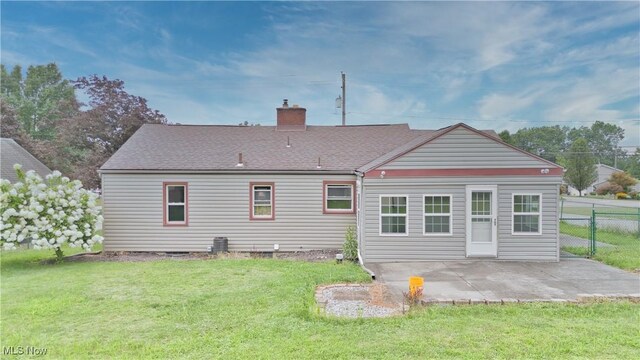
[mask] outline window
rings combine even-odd
[[[274,205],[274,183],[250,183],[250,220],[275,220]]]
[[[395,236],[408,234],[407,213],[408,212],[407,205],[407,196],[380,196],[380,235],[388,235]]]
[[[338,213],[336,214],[351,214],[355,213],[355,205],[354,194],[355,182],[346,182],[324,181],[323,184],[323,212],[326,214]]]
[[[513,203],[512,234],[522,234],[537,235],[541,234],[541,194],[513,194]]]
[[[423,235],[452,235],[451,196],[452,195],[424,195],[424,211],[423,215],[424,217],[424,226]]]
[[[163,183],[164,193],[163,192],[164,211],[164,225],[167,226],[174,226],[172,225],[184,226],[188,225],[188,183]]]

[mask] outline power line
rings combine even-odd
[[[528,120],[494,119],[478,119],[472,118],[450,117],[427,116],[419,115],[397,115],[385,113],[378,113],[356,112],[351,111],[347,114],[357,114],[366,115],[383,116],[405,118],[413,118],[425,120],[446,120],[463,121],[486,122],[506,121],[511,122],[531,122],[574,123],[589,123],[596,122],[601,120],[538,120],[532,121]],[[640,119],[623,119],[619,120],[613,120],[615,121],[636,122],[640,122]]]

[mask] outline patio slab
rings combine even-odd
[[[365,265],[374,272],[377,280],[386,283],[391,293],[398,299],[402,299],[403,293],[408,291],[408,280],[410,276],[422,276],[425,280],[423,295],[424,299],[437,299],[444,302],[459,300],[467,300],[472,303],[486,302],[496,303],[504,300],[527,301],[576,301],[589,296],[640,297],[640,274],[631,273],[588,259],[574,258],[576,259],[563,259],[559,262],[517,262],[480,260],[397,263],[381,263]]]

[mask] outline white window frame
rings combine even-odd
[[[251,208],[252,215],[252,219],[257,220],[272,220],[275,218],[274,213],[274,184],[264,184],[256,183],[251,186],[252,195]],[[269,206],[271,209],[270,214],[266,215],[256,215],[255,211],[256,207],[256,187],[269,187]],[[266,206],[268,205],[262,204],[257,205],[260,206]]]
[[[542,193],[519,192],[517,193],[512,193],[511,212],[511,234],[515,236],[537,236],[542,235],[542,208],[543,200]],[[515,215],[538,215],[538,232],[515,232]],[[515,212],[515,196],[539,196],[539,201],[538,212]]]
[[[325,193],[326,195],[324,201],[325,201],[324,208],[324,213],[354,213],[354,200],[355,196],[354,195],[355,187],[353,183],[325,183]],[[351,194],[348,199],[351,205],[349,209],[329,209],[329,187],[333,187],[331,186],[338,187],[349,187],[351,190]],[[338,198],[332,200],[348,200],[345,198]]]
[[[379,195],[379,236],[388,237],[405,236],[409,236],[409,196],[402,194],[386,194],[382,195]],[[406,214],[390,214],[382,215],[382,197],[404,197],[406,200]],[[383,216],[388,216],[386,217],[395,216],[393,217],[400,216],[405,216],[405,233],[382,233],[382,220]]]
[[[165,185],[166,197],[166,210],[165,208],[166,214],[166,224],[171,225],[187,225],[187,186],[183,184],[169,184],[171,183]],[[182,202],[170,202],[169,193],[169,189],[172,187],[182,187],[183,191],[184,201]],[[182,221],[175,221],[170,220],[170,206],[183,206],[184,220]]]
[[[452,236],[453,228],[452,217],[453,219],[453,196],[450,194],[423,194],[422,202],[423,220],[422,224],[423,236]],[[426,216],[449,216],[449,232],[445,233],[426,233]],[[425,208],[425,202],[427,197],[449,197],[449,213],[426,213]]]

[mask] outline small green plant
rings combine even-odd
[[[345,237],[345,241],[343,245],[343,255],[345,260],[357,261],[358,257],[358,247],[356,234],[355,227],[349,225],[346,230]]]

